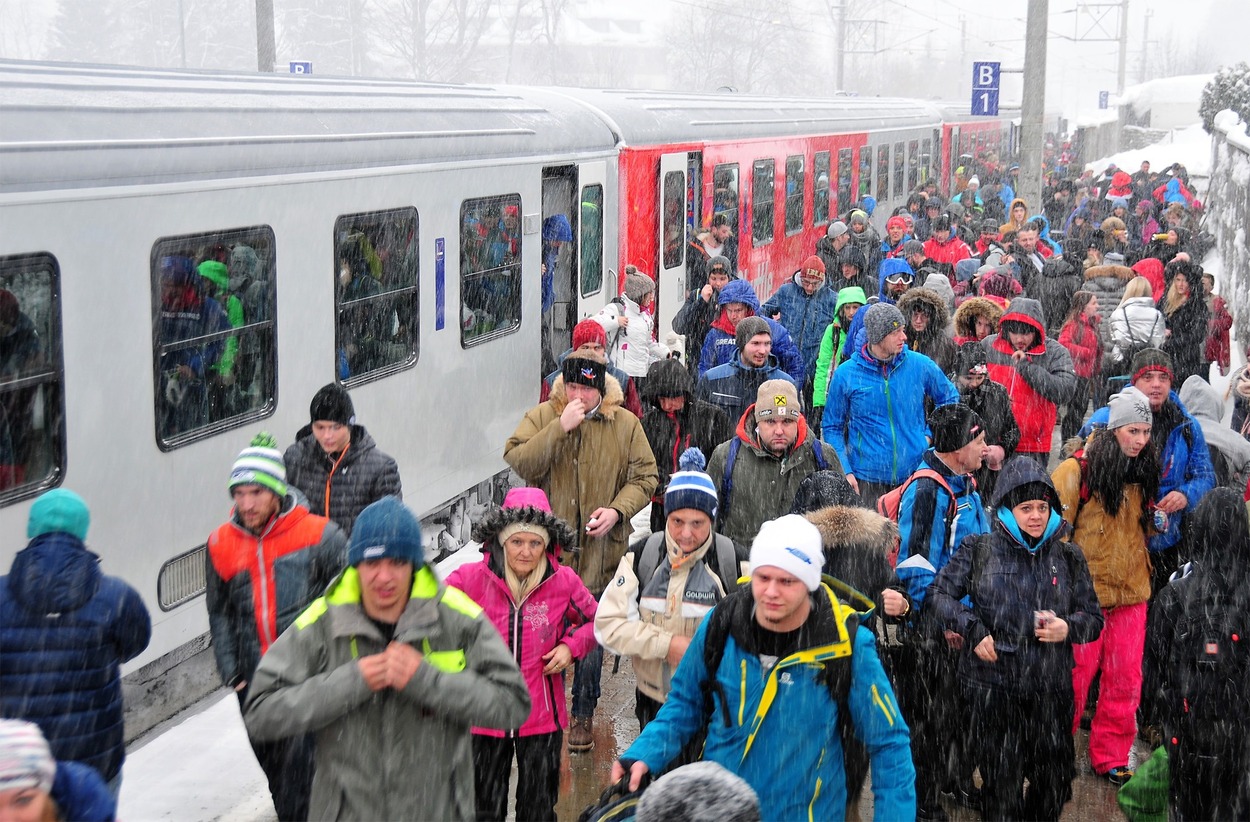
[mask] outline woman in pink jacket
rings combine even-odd
[[[570,526],[553,515],[546,495],[537,488],[516,488],[509,492],[502,508],[493,510],[474,526],[473,538],[482,543],[484,560],[460,566],[445,581],[470,596],[499,630],[527,682],[532,702],[531,713],[519,730],[507,732],[485,728],[473,728],[476,806],[478,820],[505,820],[507,813],[509,776],[514,755],[519,766],[515,816],[516,820],[555,820],[563,730],[567,723],[563,673],[595,645],[593,626],[597,603],[574,571],[558,562],[561,549],[578,544]]]

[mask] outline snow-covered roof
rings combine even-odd
[[[1160,169],[1179,161],[1193,177],[1209,177],[1211,165],[1211,137],[1199,123],[1186,128],[1172,131],[1164,140],[1140,149],[1133,149],[1087,163],[1086,168],[1102,170],[1112,163],[1123,169],[1135,171],[1143,161],[1149,161],[1155,169]]]
[[[1213,78],[1215,74],[1197,74],[1156,79],[1128,87],[1124,91],[1118,98],[1118,102],[1123,105],[1128,105],[1138,112],[1148,111],[1156,105],[1192,102],[1196,110],[1204,88]]]
[[[1074,126],[1078,128],[1082,127],[1095,126],[1117,121],[1119,118],[1119,110],[1113,107],[1103,110],[1096,110],[1082,113],[1073,120]]]

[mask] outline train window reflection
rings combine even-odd
[[[774,198],[775,160],[756,160],[753,165],[752,190],[752,237],[754,246],[761,246],[772,242],[774,231],[775,207]]]
[[[907,190],[909,192],[915,191],[920,181],[920,162],[919,152],[920,142],[917,140],[908,141],[907,172],[908,177]]]
[[[934,159],[932,155],[932,148],[933,142],[929,139],[924,139],[921,144],[920,175],[921,173],[920,183],[926,182],[930,179],[931,171]]]
[[[901,197],[905,194],[904,187],[906,160],[904,150],[904,143],[901,141],[894,144],[893,163],[893,193],[894,197]]]
[[[580,266],[581,296],[586,297],[598,292],[602,288],[603,272],[603,185],[595,185],[583,186],[581,198],[580,247]]]
[[[335,371],[338,379],[347,385],[356,385],[391,374],[415,364],[418,353],[418,295],[419,249],[418,215],[415,209],[407,208],[338,217],[334,228],[335,251],[336,336]]]
[[[859,156],[860,163],[858,192],[857,199],[861,201],[871,193],[871,188],[873,161],[873,150],[871,146],[865,145],[860,149]],[[851,204],[847,203],[841,207],[845,210],[849,209]]]
[[[713,215],[723,214],[735,235],[739,233],[739,168],[736,164],[723,164],[715,166],[713,173]]]
[[[890,176],[889,149],[888,144],[877,147],[877,157],[876,200],[883,205],[889,198],[890,194],[889,184]]]
[[[797,233],[803,229],[803,216],[805,192],[805,157],[801,155],[787,157],[786,163],[785,228],[787,235]]]
[[[276,387],[275,315],[276,311],[275,244],[272,230],[265,226],[163,238],[154,243],[151,256],[154,355],[156,394],[156,432],[158,445],[165,451],[272,414]]]
[[[664,242],[663,255],[663,268],[670,269],[682,266],[686,242],[686,190],[685,177],[682,172],[675,171],[666,173],[663,183],[662,224]]]
[[[838,177],[837,200],[833,210],[835,214],[840,214],[848,208],[853,199],[853,174],[854,168],[853,149],[840,149],[838,156]]]
[[[509,194],[462,201],[460,218],[461,232],[460,257],[461,281],[461,343],[464,348],[516,331],[521,324],[521,255],[522,243],[520,194]]]
[[[55,259],[47,254],[0,257],[0,505],[38,494],[59,482],[65,461],[62,336],[60,311],[59,270]]]
[[[831,183],[831,155],[829,151],[815,153],[813,167],[815,179],[813,193],[813,225],[817,226],[829,223]]]

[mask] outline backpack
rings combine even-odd
[[[737,546],[729,538],[714,532],[712,548],[705,555],[705,559],[710,569],[720,580],[727,595],[737,589],[740,569],[740,557]],[[639,594],[655,573],[664,554],[664,531],[650,535],[641,549],[634,552],[634,561],[633,570],[638,583]],[[731,569],[729,575],[725,574],[725,569]]]
[[[1131,323],[1128,316],[1126,307],[1121,307],[1120,310],[1124,317],[1126,329],[1130,342],[1127,350],[1121,350],[1120,366],[1124,369],[1122,373],[1127,373],[1136,354],[1151,347],[1150,338],[1159,320],[1158,311],[1152,323],[1151,333],[1145,341],[1138,341],[1133,332]]]
[[[609,337],[605,347],[608,358],[612,363],[616,363],[618,360],[619,349],[618,348],[622,335],[622,330],[618,324],[617,328]],[[619,296],[611,299],[605,309],[609,306],[615,306],[614,320],[625,314],[625,301]]]
[[[1225,721],[1237,713],[1250,697],[1250,641],[1246,641],[1250,623],[1242,609],[1250,593],[1250,580],[1243,580],[1230,592],[1216,592],[1199,585],[1200,579],[1194,578],[1187,587],[1188,600],[1178,618],[1169,656],[1168,671],[1174,675],[1182,723],[1196,722],[1208,727],[1212,721]]]
[[[947,492],[949,499],[948,511],[944,521],[949,525],[955,514],[957,503],[956,494],[943,476],[933,469],[926,467],[917,470],[900,485],[879,497],[877,503],[877,512],[898,525],[902,496],[912,482],[920,478],[932,479]],[[901,545],[901,537],[896,537],[893,546],[887,555],[891,568],[896,568]],[[952,541],[955,531],[951,530],[950,537]]]
[[[737,455],[742,443],[741,438],[735,436],[730,442],[724,470],[719,498],[719,505],[716,522],[719,527],[727,517],[732,496],[733,486],[732,474]],[[811,447],[818,471],[828,470],[828,464],[823,454],[822,441],[814,436],[810,441]]]
[[[584,809],[577,817],[577,822],[631,822],[636,818],[638,805],[642,794],[653,780],[650,773],[643,776],[638,790],[631,792],[628,787],[630,776],[628,772],[618,782],[606,788],[595,802]]]

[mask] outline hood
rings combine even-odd
[[[248,280],[259,280],[261,276],[261,262],[259,256],[255,250],[249,246],[240,244],[235,246],[231,251],[229,262],[229,286],[231,290],[240,290]]]
[[[835,321],[840,322],[842,308],[847,304],[852,303],[859,303],[861,306],[867,304],[867,298],[862,288],[857,286],[848,286],[839,290],[835,310]]]
[[[1145,277],[1153,283],[1157,282],[1162,284],[1164,276],[1164,266],[1161,260],[1151,257],[1147,257],[1140,260],[1130,268],[1137,274]]]
[[[746,280],[730,280],[719,293],[718,304],[722,308],[728,304],[734,302],[745,304],[755,312],[759,312],[760,304],[759,299],[753,287]]]
[[[669,358],[658,361],[651,366],[643,383],[642,401],[655,403],[661,397],[684,396],[688,402],[692,399],[694,391],[694,382],[688,370],[679,360]]]
[[[983,263],[976,257],[970,257],[956,263],[954,268],[955,272],[956,280],[960,282],[967,282],[972,280]],[[992,248],[1002,248],[995,244],[991,244]]]
[[[829,470],[816,471],[804,478],[796,492],[790,513],[795,514],[806,514],[813,511],[831,506],[857,506],[860,498],[852,489],[849,483],[840,472]]]
[[[62,532],[45,534],[34,539],[16,555],[8,576],[9,593],[28,610],[36,614],[62,613],[77,610],[87,603],[97,592],[102,577],[98,556],[87,550],[82,542],[71,535]]]
[[[1042,276],[1050,279],[1058,279],[1072,276],[1077,272],[1075,268],[1069,260],[1062,256],[1050,258],[1044,263],[1042,271]]]
[[[944,274],[935,271],[927,275],[922,286],[938,294],[948,303],[954,298],[954,292],[949,280]]]
[[[1086,281],[1104,277],[1118,279],[1126,282],[1132,279],[1136,274],[1132,269],[1121,265],[1105,265],[1093,266],[1085,271],[1084,277]]]
[[[926,310],[930,318],[930,322],[926,334],[939,334],[944,333],[950,319],[945,300],[936,292],[926,287],[910,288],[899,300],[897,306],[904,317],[910,332],[910,314],[918,308]]]
[[[1024,207],[1026,211],[1026,216],[1028,208],[1026,201],[1022,198],[1016,198],[1012,200],[1008,209],[1008,219],[1011,220],[1011,212],[1019,205]]]
[[[566,214],[555,214],[544,219],[542,226],[541,238],[545,241],[554,241],[571,242],[573,238],[571,227]]]
[[[578,551],[578,537],[565,521],[548,512],[533,506],[493,508],[472,527],[472,538],[482,544],[484,553],[488,553],[501,572],[503,567],[502,547],[496,538],[505,526],[521,522],[537,525],[546,529],[549,535],[548,553],[558,561],[563,551]]]
[[[983,297],[973,297],[962,303],[955,312],[954,322],[956,336],[967,337],[975,337],[975,320],[979,316],[989,320],[992,326],[991,333],[995,332],[1004,313],[1004,309],[992,301]]]
[[[1187,378],[1183,384],[1179,393],[1179,397],[1182,404],[1189,411],[1192,416],[1220,423],[1224,410],[1224,404],[1216,390],[1200,376],[1195,374]]]
[[[1040,226],[1039,237],[1049,243],[1053,242],[1049,234],[1050,228],[1049,220],[1042,214],[1036,214],[1029,217],[1029,221],[1034,223]]]
[[[214,284],[219,289],[227,289],[229,282],[229,274],[226,264],[213,260],[206,260],[197,266],[197,272],[200,276]]]
[[[906,273],[914,279],[915,274],[912,268],[905,260],[897,258],[889,258],[881,261],[879,269],[878,280],[879,295],[885,295],[885,282],[888,277],[900,273]]]
[[[1039,301],[1025,297],[1017,297],[1010,303],[1010,311],[1004,314],[1001,319],[1000,324],[1010,321],[1016,321],[1026,323],[1037,331],[1040,336],[1039,345],[1044,346],[1046,337],[1044,312]]]
[[[1193,517],[1191,530],[1194,558],[1206,573],[1219,576],[1228,589],[1241,585],[1250,569],[1250,532],[1247,521],[1247,509],[1241,493],[1225,488],[1216,488],[1204,496]]]
[[[875,511],[855,506],[832,506],[808,512],[804,516],[816,526],[821,535],[826,556],[842,549],[873,551],[886,557],[896,546],[899,535],[898,526]]]
[[[853,244],[848,244],[839,253],[838,260],[839,266],[844,265],[853,265],[857,267],[859,273],[863,274],[867,266],[867,257],[861,249]],[[839,270],[838,275],[842,274]]]
[[[1030,457],[1016,456],[1006,462],[999,474],[992,502],[992,508],[996,509],[1000,507],[1010,492],[1028,483],[1039,482],[1045,484],[1049,490],[1050,503],[1053,510],[1060,511],[1059,497],[1049,476]]]

